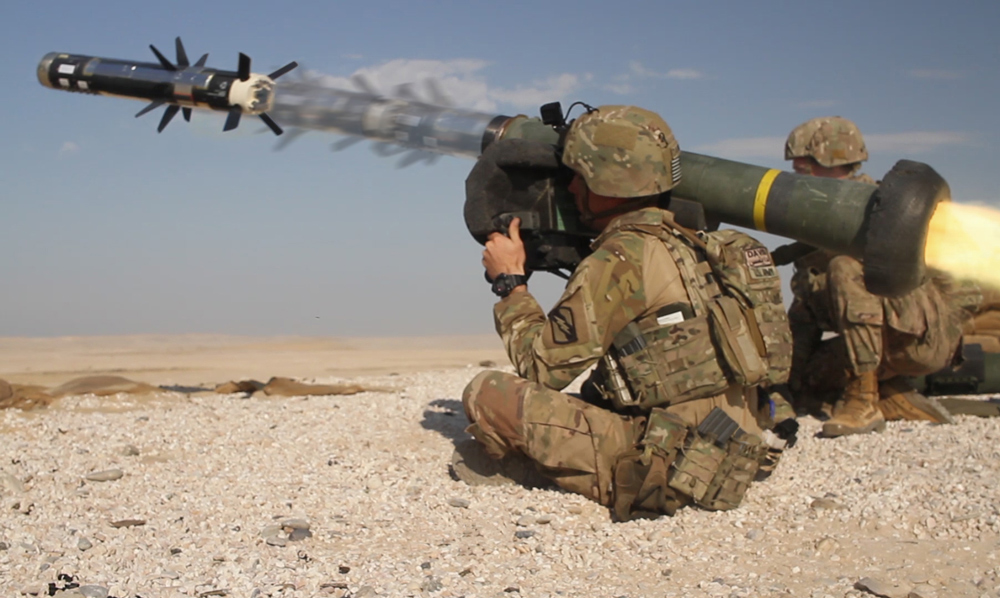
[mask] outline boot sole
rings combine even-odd
[[[829,423],[825,423],[822,428],[821,436],[831,438],[848,435],[864,434],[874,432],[881,432],[886,428],[886,423],[884,419],[879,419],[866,426],[859,428],[855,428],[841,424]]]

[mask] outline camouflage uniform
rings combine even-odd
[[[971,319],[965,325],[963,332],[964,342],[970,344],[975,343],[980,344],[985,352],[992,353],[1000,353],[1000,289],[989,287],[982,287],[983,300]]]
[[[887,298],[873,295],[865,288],[861,263],[853,258],[819,250],[796,261],[791,285],[794,297],[789,313],[794,342],[792,381],[793,390],[813,395],[842,389],[846,383],[846,374],[877,373],[880,381],[899,376],[922,376],[949,365],[962,336],[962,325],[967,313],[962,307],[966,300],[965,286],[956,290],[953,282],[943,275],[932,277],[920,287],[901,297]],[[839,336],[822,341],[823,332],[836,332]]]
[[[674,251],[695,251],[682,245],[670,246],[655,235],[644,233],[641,228],[662,226],[672,213],[648,206],[615,218],[594,243],[593,251],[575,270],[556,306],[546,314],[529,292],[515,292],[500,300],[494,307],[495,324],[518,375],[487,371],[476,377],[463,392],[463,404],[471,424],[468,429],[492,457],[499,459],[511,453],[523,453],[537,464],[542,473],[563,488],[583,495],[611,507],[622,484],[621,457],[636,448],[647,432],[648,409],[614,409],[610,401],[583,399],[559,392],[608,353],[616,334],[637,319],[673,304],[690,304],[687,285],[698,283],[682,276]],[[611,106],[579,118],[566,142],[564,162],[584,177],[590,190],[617,197],[636,197],[668,191],[679,178],[679,151],[668,126],[657,115],[633,108]],[[653,410],[681,426],[697,427],[716,406],[729,415],[748,435],[761,436],[756,417],[757,389],[731,385],[718,394]],[[689,496],[663,488],[651,509],[669,513],[689,501]],[[610,155],[622,168],[611,168],[600,162]],[[635,168],[636,154],[647,162]],[[635,126],[619,126],[625,118]],[[580,127],[581,120],[597,127]],[[609,119],[612,126],[600,128]]]
[[[899,376],[923,376],[950,364],[958,348],[967,311],[963,308],[973,301],[978,290],[968,285],[959,285],[943,274],[932,275],[923,285],[901,297],[885,298],[870,294],[864,284],[862,263],[851,257],[817,250],[795,261],[795,271],[791,283],[794,300],[788,312],[794,340],[793,364],[790,382],[798,408],[816,408],[815,400],[829,393],[843,391],[851,379],[874,372],[880,382],[896,378],[892,384],[880,386],[879,393],[885,396],[899,390]],[[837,116],[807,121],[792,131],[786,143],[786,159],[809,156],[824,167],[851,166],[855,172],[868,155],[860,132],[852,122]],[[876,183],[868,175],[855,173],[850,179],[871,184]],[[839,334],[833,338],[821,340],[824,332]]]

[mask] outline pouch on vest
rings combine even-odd
[[[731,371],[733,382],[742,386],[755,386],[766,378],[768,367],[765,361],[766,351],[752,315],[748,318],[742,306],[732,297],[720,296],[709,302],[711,329],[716,343]]]
[[[780,279],[768,249],[751,236],[737,230],[721,230],[703,234],[706,252],[719,285],[724,294],[737,300],[743,309],[755,341],[762,345],[761,358],[764,365],[766,382],[772,385],[787,382],[791,366],[792,350],[792,337],[782,295]]]
[[[674,304],[662,308],[656,313],[628,324],[613,340],[613,356],[599,366],[604,379],[609,382],[610,398],[616,408],[637,407],[648,409],[656,406],[673,404],[720,394],[731,384],[721,366],[713,340],[708,315],[694,316],[690,306],[685,304]],[[626,392],[618,392],[617,386],[627,385]],[[625,379],[620,383],[615,382],[616,376]]]
[[[619,456],[614,467],[614,490],[613,509],[616,519],[622,521],[645,516],[658,516],[664,513],[672,515],[679,507],[689,502],[688,497],[671,489],[668,484],[671,465],[689,430],[683,421],[661,409],[652,409],[644,435],[638,447]]]
[[[746,433],[721,409],[715,408],[688,437],[688,442],[673,462],[668,480],[669,487],[692,498],[696,505],[713,510],[728,510],[738,506],[754,478],[766,450],[757,437]]]

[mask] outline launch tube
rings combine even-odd
[[[681,181],[672,191],[673,197],[695,201],[702,205],[710,219],[791,238],[822,249],[851,256],[863,261],[866,286],[871,292],[886,296],[899,296],[920,285],[925,275],[924,250],[930,219],[938,202],[950,199],[950,190],[944,179],[928,165],[906,160],[899,161],[878,186],[853,181],[800,175],[690,152],[681,152]],[[537,119],[519,116],[510,118],[496,117],[484,133],[483,148],[499,139],[525,139],[554,144],[560,143],[558,131]]]

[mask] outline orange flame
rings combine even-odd
[[[927,240],[925,247],[925,261],[927,266],[947,272],[959,279],[972,279],[993,286],[1000,287],[1000,211],[986,206],[955,203],[951,201],[942,201],[937,206],[929,224]]]

